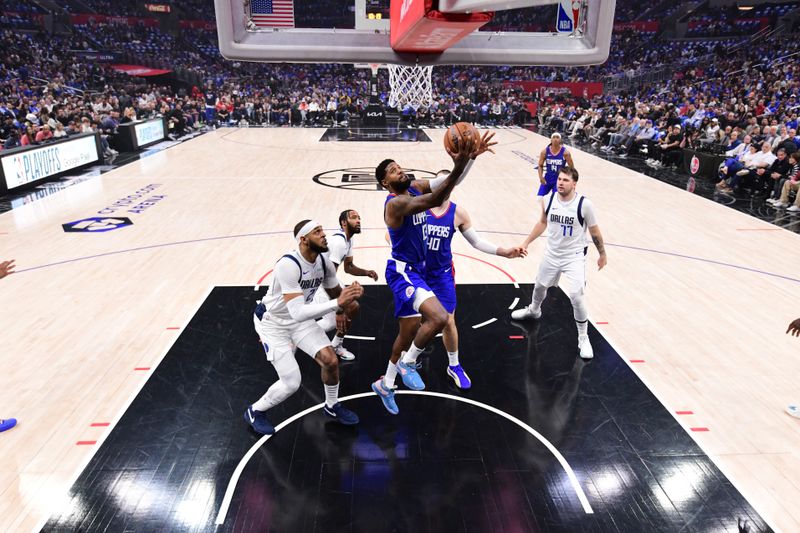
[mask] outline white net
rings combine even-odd
[[[410,66],[389,64],[388,68],[390,76],[390,88],[389,105],[394,108],[409,105],[415,110],[421,107],[427,107],[431,105],[433,99],[432,94],[432,66]]]

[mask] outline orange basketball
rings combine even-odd
[[[464,122],[458,122],[450,127],[447,131],[444,137],[444,145],[449,152],[454,153],[458,151],[458,143],[463,139],[471,139],[474,144],[480,139],[480,134],[476,127],[470,123]]]

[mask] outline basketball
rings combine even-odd
[[[458,144],[461,139],[472,139],[474,143],[480,138],[480,134],[477,128],[470,123],[464,122],[459,122],[449,127],[444,138],[444,147],[451,153],[455,153],[458,149]]]

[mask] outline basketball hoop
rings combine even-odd
[[[390,94],[388,104],[393,108],[408,105],[412,107],[415,111],[421,107],[428,107],[433,103],[432,88],[432,66],[415,66],[388,64],[390,79]]]

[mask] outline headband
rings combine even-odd
[[[296,235],[296,239],[299,244],[301,238],[306,236],[317,228],[321,226],[321,224],[313,220],[310,220],[304,225]]]

